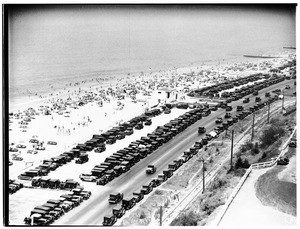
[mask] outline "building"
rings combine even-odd
[[[179,94],[178,96],[178,91],[175,89],[165,88],[156,89],[158,90],[153,93],[153,95],[158,101],[158,103],[169,103],[178,100]]]

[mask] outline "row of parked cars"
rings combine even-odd
[[[34,177],[31,182],[32,187],[37,187],[55,189],[70,189],[68,190],[74,189],[81,186],[80,185],[80,184],[72,179],[68,179],[64,181],[58,180],[60,179],[55,179],[47,177]]]
[[[129,146],[114,153],[110,156],[105,159],[104,163],[97,165],[92,169],[90,174],[85,174],[87,179],[90,181],[96,181],[96,184],[100,185],[104,185],[106,184],[123,173],[128,171],[133,165],[153,152],[160,146],[173,138],[177,134],[181,132],[189,126],[198,120],[202,118],[203,109],[197,108],[198,109],[191,110],[182,115],[166,124],[162,126],[157,127],[155,131],[148,134],[140,139],[130,143]],[[89,176],[94,178],[92,179],[88,178]]]
[[[43,164],[37,167],[19,175],[17,179],[26,180],[32,180],[33,177],[44,176],[48,175],[49,172],[56,170],[60,166],[69,162],[76,158],[75,163],[80,164],[87,162],[89,160],[88,157],[87,152],[95,149],[95,152],[102,152],[106,150],[106,144],[113,144],[117,139],[121,139],[125,137],[125,135],[129,135],[133,133],[133,128],[139,129],[140,124],[151,125],[152,123],[150,117],[157,115],[161,113],[161,109],[154,109],[147,112],[143,115],[133,118],[129,122],[121,124],[117,127],[111,129],[99,135],[93,135],[92,139],[88,140],[83,144],[79,144],[68,152],[65,152],[57,156],[50,159],[43,160]],[[56,142],[49,141],[48,144],[55,144]],[[34,144],[33,140],[30,141]]]
[[[103,152],[105,149],[102,144],[113,144],[118,140],[124,139],[127,135],[132,135],[135,128],[136,129],[140,129],[144,128],[144,125],[150,125],[152,124],[151,117],[157,116],[157,115],[161,114],[161,110],[157,108],[150,111],[145,112],[144,114],[133,118],[127,122],[125,122],[116,127],[114,127],[104,133],[100,134],[97,134],[93,135],[92,139],[81,145],[81,149],[82,148],[89,151],[96,147],[95,152]]]
[[[261,79],[262,75],[260,74],[255,74],[246,77],[240,78],[233,80],[220,83],[210,86],[199,89],[194,90],[193,93],[192,93],[188,95],[209,96],[213,96],[216,94],[217,94],[222,91],[230,89],[236,86],[239,86],[247,84],[250,82],[253,82],[258,80]],[[229,94],[225,93],[222,94],[226,97],[229,97]]]
[[[49,199],[45,204],[37,206],[31,211],[29,217],[25,217],[24,221],[26,225],[41,226],[46,226],[52,224],[56,220],[67,212],[78,206],[85,200],[89,199],[92,192],[83,190],[83,187],[78,187],[75,189],[73,189],[68,193],[61,195],[59,199]]]
[[[253,75],[232,81],[222,83],[210,86],[206,88],[198,89],[197,89],[190,94],[192,96],[198,95],[201,96],[212,96],[216,95],[220,92],[234,87],[234,86],[238,86],[246,84],[250,83],[249,82],[254,82],[253,85],[246,85],[238,89],[235,89],[235,91],[227,92],[223,92],[221,96],[224,98],[226,98],[230,101],[235,101],[247,95],[254,94],[252,95],[257,95],[259,90],[260,90],[271,85],[285,80],[285,77],[279,76],[280,75],[272,76],[272,78],[270,74],[256,74],[254,75]],[[264,79],[264,80],[260,82],[255,82],[253,81],[256,81],[260,79]]]
[[[12,194],[16,192],[22,188],[24,187],[23,183],[22,183],[18,181],[9,179],[8,186],[8,190],[9,194]]]
[[[55,157],[53,157],[49,159],[44,159],[42,164],[38,166],[33,169],[26,171],[18,176],[18,179],[23,180],[31,180],[35,177],[44,176],[48,175],[50,172],[55,170],[59,167],[71,161],[75,158],[79,157],[81,153],[79,149],[73,149],[73,150],[69,152],[65,152]]]
[[[189,151],[185,151],[183,155],[169,164],[167,169],[160,174],[158,174],[157,178],[153,178],[148,184],[142,185],[141,189],[133,192],[132,194],[124,198],[123,193],[114,193],[110,194],[108,200],[109,204],[116,204],[116,208],[113,208],[112,214],[104,216],[103,222],[103,226],[111,226],[115,224],[118,218],[120,218],[124,215],[126,211],[134,207],[136,203],[140,202],[144,197],[146,195],[152,192],[154,188],[160,185],[168,179],[173,176],[173,173],[181,166],[199,152],[195,147],[191,147]],[[173,133],[178,134],[190,125],[194,123],[198,120],[202,118],[202,108],[198,108],[189,111],[175,119],[171,121],[163,126],[159,126],[154,132],[148,135],[148,137],[143,137],[136,142],[144,145],[155,142],[164,135],[166,138],[169,134]],[[156,167],[153,165],[148,165],[148,167],[146,170],[146,174],[154,174],[156,171]],[[203,148],[196,145],[198,149]],[[167,137],[164,141],[168,141]]]

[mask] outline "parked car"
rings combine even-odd
[[[112,216],[105,215],[107,216],[104,216],[102,224],[104,226],[113,226],[117,221],[117,217],[114,215],[110,215]]]
[[[91,175],[93,174],[85,174],[83,173],[79,175],[79,177],[82,181],[95,182],[96,182],[97,178],[98,177]]]
[[[48,141],[47,144],[50,145],[57,145],[57,142],[55,141]]]
[[[145,125],[149,126],[152,125],[152,120],[151,119],[147,119],[144,124]]]
[[[117,206],[115,207],[114,207],[112,211],[114,216],[118,217],[116,218],[121,218],[125,213],[126,210],[125,209],[123,206]]]
[[[251,100],[249,98],[245,98],[243,101],[243,103],[247,103]]]
[[[9,152],[18,152],[19,150],[17,148],[9,147]]]
[[[223,120],[221,117],[217,117],[216,121],[215,122],[216,124],[220,124],[224,121]]]
[[[109,199],[110,200],[108,200],[110,204],[115,204],[123,200],[123,193],[112,193],[111,195],[110,193]]]
[[[286,157],[280,157],[278,161],[277,160],[277,165],[287,165],[289,163],[289,159]]]
[[[12,160],[18,161],[22,161],[23,159],[23,158],[19,156],[16,156],[12,157]]]
[[[86,153],[82,153],[78,156],[80,157],[76,159],[75,163],[77,164],[81,164],[85,163],[89,161],[88,154]]]
[[[231,113],[226,113],[225,116],[225,118],[231,118]]]
[[[45,147],[38,145],[33,148],[36,150],[45,150]]]
[[[289,144],[289,147],[295,147],[296,149],[296,140],[291,140]]]
[[[20,144],[16,145],[17,148],[26,148],[26,145]]]
[[[35,139],[30,139],[29,142],[32,143],[39,143],[39,140]]]

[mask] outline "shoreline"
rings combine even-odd
[[[52,93],[48,91],[40,94],[29,93],[14,97],[9,97],[9,112],[16,112],[26,108],[26,106],[36,108],[40,105],[47,104],[56,99],[64,99],[75,96],[79,97],[81,92],[97,92],[97,90],[113,88],[139,82],[148,82],[152,80],[158,80],[164,77],[171,79],[173,77],[180,77],[180,74],[187,74],[193,72],[208,70],[213,71],[220,71],[224,75],[224,69],[228,68],[231,66],[235,66],[251,64],[256,64],[264,62],[277,61],[281,59],[286,59],[289,55],[295,52],[292,50],[285,50],[276,54],[282,56],[282,58],[270,59],[267,60],[259,58],[252,58],[246,62],[247,58],[243,58],[244,60],[237,58],[228,59],[221,61],[211,60],[204,62],[200,65],[195,63],[191,65],[176,68],[169,70],[150,72],[150,70],[143,72],[143,75],[136,75],[139,73],[137,72],[130,74],[121,73],[114,76],[107,76],[102,79],[97,77],[76,82],[67,83],[61,88],[53,88]]]

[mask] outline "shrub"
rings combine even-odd
[[[211,185],[210,190],[212,190],[212,191],[216,189],[218,189],[227,184],[227,182],[225,178],[223,177],[224,178],[220,177],[216,177]]]
[[[261,143],[261,147],[266,147],[276,142],[280,137],[284,135],[285,131],[280,125],[274,125],[276,124],[272,125],[263,131],[263,132],[260,138]]]
[[[251,153],[252,155],[260,153],[259,152],[259,147],[257,141],[254,146],[251,150]]]
[[[156,191],[155,189],[155,194],[158,195],[162,195],[163,193],[163,191],[158,189]]]
[[[253,145],[254,144],[250,141],[247,141],[246,143],[241,146],[241,152],[243,152],[243,153],[251,149],[252,149]]]
[[[261,159],[263,159],[267,157],[267,156],[266,152],[264,152],[261,157]]]
[[[144,211],[141,211],[140,216],[139,218],[142,219],[146,218],[146,215]]]
[[[249,168],[250,166],[250,164],[248,160],[246,159],[244,159],[242,166],[242,168]]]
[[[235,164],[235,169],[241,168],[243,163],[242,162],[241,156],[240,158],[239,156]]]
[[[170,225],[173,226],[195,226],[197,225],[198,217],[194,212],[191,211],[187,214],[182,214],[173,220]]]
[[[207,215],[210,215],[218,206],[219,208],[219,206],[224,204],[224,201],[219,198],[221,197],[214,196],[214,197],[204,200],[202,204],[201,205],[201,210],[206,212]]]
[[[246,171],[246,169],[242,168],[237,169],[233,170],[234,174],[234,176],[242,177],[245,173]]]
[[[235,169],[244,168],[249,168],[250,166],[250,164],[248,160],[246,159],[242,160],[241,157],[238,157],[238,158],[235,164]]]

